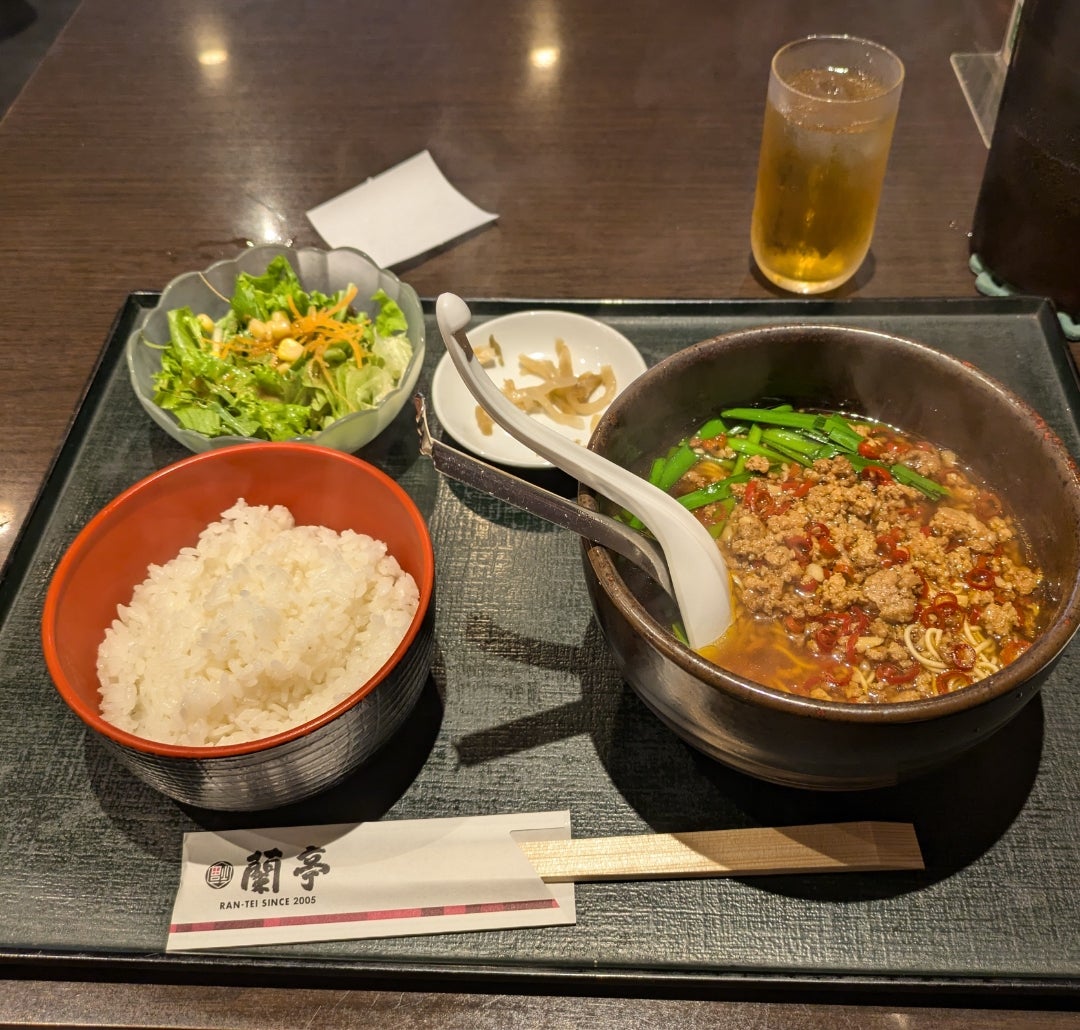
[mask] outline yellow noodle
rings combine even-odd
[[[904,640],[909,652],[916,661],[923,666],[935,672],[947,671],[948,667],[942,660],[934,642],[930,640],[930,634],[936,632],[940,641],[940,630],[925,630],[922,643],[928,646],[932,654],[926,655],[914,641],[913,636],[918,627],[914,624],[909,624],[904,631]]]

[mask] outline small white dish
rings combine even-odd
[[[472,327],[467,334],[473,349],[486,347],[492,334],[499,343],[503,363],[484,369],[500,389],[507,378],[522,386],[536,385],[540,379],[520,372],[519,357],[556,360],[556,341],[561,338],[569,348],[575,373],[598,372],[603,365],[611,366],[617,394],[646,369],[646,362],[633,344],[613,327],[581,314],[556,310],[531,310],[507,314]],[[476,416],[477,403],[455,369],[449,354],[444,354],[437,366],[431,386],[432,405],[441,425],[457,442],[479,456],[499,465],[522,468],[550,468],[552,464],[512,437],[500,426],[494,425],[489,436],[483,433]],[[586,417],[584,428],[577,429],[558,423],[542,414],[531,416],[574,442],[586,445],[591,434],[592,416]]]

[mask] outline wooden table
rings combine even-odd
[[[0,280],[5,318],[0,415],[0,560],[7,555],[45,474],[118,307],[132,289],[159,289],[173,276],[264,241],[320,245],[304,211],[426,147],[459,190],[499,216],[497,224],[398,270],[425,297],[447,289],[472,297],[652,298],[749,298],[779,295],[756,274],[749,252],[748,231],[769,55],[781,42],[813,31],[845,31],[878,39],[899,52],[908,71],[871,258],[838,297],[973,297],[967,236],[986,151],[949,64],[950,52],[997,50],[1012,3],[958,0],[868,4],[681,0],[662,6],[642,0],[618,3],[378,2],[247,3],[86,0],[0,126]],[[705,1025],[872,1026],[1059,1026],[1068,1015],[901,1008],[902,998],[850,1010],[837,999],[606,999],[166,985],[90,983],[13,979],[0,986],[0,1020],[176,1025],[341,1025],[388,1020],[411,1026]]]

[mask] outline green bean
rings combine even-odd
[[[648,480],[654,486],[658,485],[662,473],[666,462],[666,458],[655,458],[651,465]]]
[[[699,460],[699,456],[690,448],[687,442],[683,441],[669,457],[660,473],[656,485],[661,489],[666,491],[671,489],[693,466]]]
[[[764,456],[774,463],[781,464],[795,459],[776,450],[759,444],[753,443],[748,439],[736,438],[728,438],[728,445],[739,454]],[[808,464],[804,459],[801,463]]]
[[[695,435],[698,439],[705,440],[713,439],[718,436],[728,432],[725,424],[721,418],[713,418],[708,421],[699,429]]]
[[[747,482],[753,475],[749,472],[744,472],[737,476],[730,476],[725,479],[716,481],[698,489],[678,497],[677,499],[682,505],[690,510],[694,510],[705,505],[730,498],[732,484]]]
[[[752,444],[758,445],[761,441],[762,431],[760,425],[756,424],[751,425],[747,433],[747,441]],[[739,452],[733,470],[733,474],[738,474],[742,473],[745,467],[747,454],[744,452]]]

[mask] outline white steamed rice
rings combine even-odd
[[[348,530],[340,534],[321,526],[297,526],[287,507],[249,506],[241,499],[201,533],[198,543],[162,566],[150,565],[147,579],[135,588],[130,604],[121,606],[97,653],[102,717],[118,727],[149,740],[193,746],[233,744],[269,736],[319,716],[359,688],[380,668],[402,640],[419,606],[417,584],[379,540]]]

